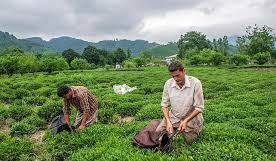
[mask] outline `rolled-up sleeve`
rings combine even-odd
[[[204,98],[203,94],[202,85],[200,81],[197,81],[195,85],[194,92],[194,101],[193,106],[196,108],[194,109],[200,112],[203,112],[204,108]]]
[[[167,82],[164,86],[162,97],[161,105],[163,109],[163,107],[167,107],[170,106],[170,102],[168,90],[168,87]]]
[[[63,104],[64,102],[63,107],[63,113],[66,115],[70,115],[70,111],[71,113],[70,108],[70,103],[67,99],[63,99]]]

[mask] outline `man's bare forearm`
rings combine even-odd
[[[201,113],[201,112],[197,110],[193,110],[191,114],[187,117],[184,119],[182,120],[184,121],[188,122],[187,123],[195,117],[200,113]]]
[[[163,107],[162,109],[163,115],[166,121],[166,123],[170,122],[169,115],[169,111],[168,107]]]
[[[66,123],[69,125],[70,125],[70,115],[66,114],[64,114],[64,118]]]

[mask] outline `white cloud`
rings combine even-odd
[[[57,1],[51,0],[43,0],[39,1],[33,0],[11,0],[0,2],[0,30],[12,33],[19,37],[40,36],[47,39],[64,35],[80,38],[91,41],[97,41],[105,39],[123,38],[130,39],[143,39],[165,43],[169,41],[176,41],[180,35],[188,31],[195,30],[200,31],[206,34],[210,37],[216,37],[226,35],[232,35],[241,34],[245,31],[245,26],[257,24],[262,25],[266,24],[276,29],[276,21],[274,20],[276,16],[276,0],[227,0],[223,1],[219,0],[162,0],[158,1],[150,0],[131,1],[127,0],[97,0],[89,1],[61,0]]]

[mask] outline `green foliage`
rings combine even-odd
[[[0,73],[3,74],[7,74],[11,76],[12,75],[18,71],[19,67],[19,56],[13,55],[15,56],[11,55],[5,55],[0,57]]]
[[[33,152],[33,146],[30,141],[24,138],[8,138],[2,142],[0,142],[0,156],[1,160],[5,161],[9,161],[20,160],[23,155],[26,156],[31,156]]]
[[[117,48],[113,53],[113,60],[114,58],[113,62],[120,64],[122,64],[123,61],[127,59],[127,56],[123,49],[119,48]]]
[[[101,108],[99,109],[98,118],[99,122],[104,123],[112,123],[113,119],[113,116],[117,113],[113,112],[116,110],[103,108],[101,110]]]
[[[194,55],[189,58],[191,65],[199,65],[204,63],[204,58],[200,55]]]
[[[19,48],[9,47],[10,48],[6,48],[3,52],[3,55],[17,56],[21,56],[24,52],[20,49]]]
[[[260,52],[267,52],[271,53],[274,47],[275,40],[275,36],[272,31],[272,28],[269,27],[265,25],[262,27],[261,28],[256,25],[254,27],[248,26],[246,29],[246,34],[241,37],[240,36],[237,40],[237,45],[240,53],[247,54],[253,56]]]
[[[270,60],[271,60],[271,54],[268,52],[261,52],[257,53],[255,56],[254,54],[254,59],[255,59],[257,64],[262,65],[266,63]]]
[[[209,60],[210,63],[215,66],[221,65],[224,61],[224,56],[222,54],[218,53],[214,53],[213,56],[212,54]]]
[[[89,46],[85,48],[82,55],[84,56],[82,57],[86,59],[88,63],[92,64],[92,63],[96,65],[102,66],[105,65],[107,60],[106,60],[109,53],[107,51],[99,49],[94,46]]]
[[[0,135],[0,151],[1,159],[11,158],[11,160],[57,160],[117,160],[172,160],[248,160],[275,160],[275,105],[274,93],[275,83],[275,73],[274,68],[251,68],[253,69],[214,67],[187,67],[187,74],[198,78],[202,82],[205,100],[204,119],[204,130],[198,139],[189,145],[184,145],[182,135],[177,136],[173,144],[172,151],[168,154],[142,149],[132,145],[132,141],[134,134],[148,124],[150,120],[155,118],[162,119],[162,113],[160,105],[163,87],[166,80],[170,78],[166,67],[143,68],[143,70],[111,70],[107,71],[102,69],[87,71],[65,71],[51,75],[41,73],[7,76],[0,77],[0,86],[0,117],[4,120],[0,123],[8,123],[12,121],[12,130],[11,135],[18,136],[25,135],[25,137],[50,123],[53,117],[61,113],[62,99],[56,96],[56,88],[57,84],[85,85],[96,95],[99,106],[98,118],[99,122],[83,130],[72,133],[63,132],[54,137],[49,129],[41,144],[28,143],[28,146],[36,146],[34,152],[22,152],[26,148],[17,149],[14,145],[8,146],[2,146],[1,142],[6,142],[10,139],[8,134]],[[22,105],[32,110],[28,115],[17,120],[11,120],[10,109],[15,108],[10,103]],[[114,94],[112,87],[116,84],[125,84],[138,89],[123,95]],[[135,117],[130,123],[125,122],[126,116]],[[72,111],[71,120],[74,121],[74,111]],[[47,159],[42,158],[46,155]]]
[[[0,121],[2,121],[10,117],[10,113],[9,106],[4,104],[1,104],[0,102]]]
[[[73,60],[71,64],[72,69],[77,70],[85,70],[86,68],[86,70],[91,68],[91,65],[84,59],[79,59],[77,58]]]
[[[39,69],[39,65],[38,61],[35,56],[31,54],[26,54],[28,55],[21,56],[19,59],[18,70],[17,72],[22,74],[25,73],[33,73],[38,71]]]
[[[147,104],[149,105],[145,105],[141,110],[140,109],[136,115],[137,120],[141,120],[139,121],[146,120],[158,119],[162,118],[162,112],[160,104]]]
[[[80,55],[72,49],[70,48],[71,49],[64,50],[62,53],[62,55],[66,61],[69,65],[70,66],[71,66],[71,62],[76,58],[80,57]]]
[[[188,32],[184,35],[181,35],[180,39],[178,40],[177,44],[179,51],[179,56],[180,58],[184,58],[186,55],[188,50],[192,49],[203,50],[205,48],[211,48],[211,42],[205,37],[207,36],[199,32],[193,31],[190,32]]]
[[[48,122],[52,120],[55,117],[61,114],[62,112],[62,107],[60,102],[58,101],[49,100],[39,108],[37,112],[38,116],[42,118],[46,121]]]
[[[136,67],[134,62],[129,60],[127,60],[123,62],[123,67],[126,68],[135,68]]]
[[[154,57],[158,58],[162,58],[176,54],[177,54],[178,50],[177,45],[177,43],[173,42],[169,42],[168,44],[164,45],[160,45],[156,47],[145,50],[145,52],[146,52],[153,56]]]
[[[14,136],[19,136],[27,134],[27,135],[33,133],[44,125],[44,121],[36,115],[32,115],[32,116],[27,117],[19,122],[16,122],[12,125],[11,130],[11,135]]]
[[[236,54],[231,57],[230,58],[230,62],[238,66],[240,65],[244,65],[248,64],[249,60],[249,57],[246,55],[240,54]]]
[[[222,54],[215,51],[211,49],[204,49],[198,52],[194,49],[188,51],[188,56],[187,56],[190,61],[191,64],[194,65],[201,65],[205,64],[217,66],[222,64],[223,61],[224,63],[224,56]]]
[[[146,64],[145,60],[140,57],[136,57],[131,60],[135,63],[136,68],[137,67],[141,67],[145,65]]]
[[[30,107],[26,105],[13,105],[9,108],[10,112],[9,110],[10,116],[11,118],[17,120],[15,121],[19,121],[26,117],[31,115],[33,112],[31,108],[32,107]]]
[[[213,50],[209,49],[204,49],[200,51],[199,55],[201,55],[203,59],[203,62],[209,65],[214,65],[216,66],[221,64],[224,60],[224,58],[222,54],[218,53]]]
[[[61,57],[53,56],[45,56],[43,57],[42,57],[40,61],[41,61],[42,65],[41,63],[41,71],[48,72],[48,73],[52,73],[54,71],[58,71],[68,69],[68,65],[66,61]]]
[[[217,39],[219,40],[213,39],[212,46],[213,46],[213,50],[214,50],[218,52],[223,53],[224,56],[226,56],[230,53],[228,53],[230,48],[228,40],[228,38],[229,37],[225,36],[222,38]]]

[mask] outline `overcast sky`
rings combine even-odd
[[[95,42],[108,39],[131,39],[129,40],[142,39],[147,40],[151,42],[166,43],[170,41],[177,41],[181,34],[185,34],[185,32],[194,30],[202,32],[210,38],[244,34],[246,26],[257,24],[261,26],[265,24],[276,29],[276,0],[1,0],[0,5],[0,31],[6,31],[13,34],[19,38],[25,38],[35,36],[41,37],[46,40],[56,37],[63,36],[69,36]]]

